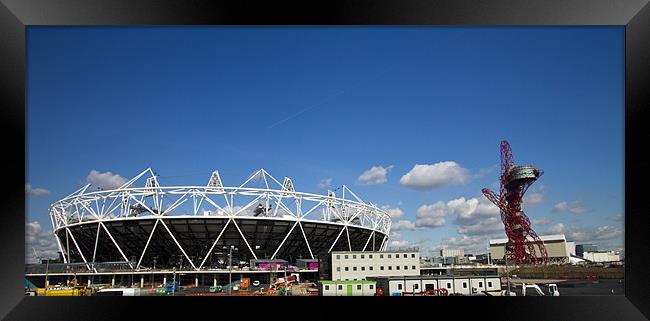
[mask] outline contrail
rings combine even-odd
[[[344,89],[343,89],[327,97],[323,100],[315,104],[309,106],[285,118],[270,125],[268,129],[275,127],[300,115],[310,110],[317,108],[326,103],[332,99],[337,97],[347,92],[352,89],[359,87],[363,82],[359,82],[349,87]],[[383,71],[368,79],[368,82],[374,80],[378,78],[390,70],[395,68],[396,65],[392,65],[394,66],[384,69]]]
[[[270,129],[285,122],[294,118],[310,110],[320,106],[324,104],[333,98],[334,98],[348,91],[351,87],[342,90],[332,95],[317,103],[307,107],[291,115],[286,118],[274,123],[267,128]]]

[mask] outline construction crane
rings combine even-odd
[[[521,208],[522,199],[527,190],[539,177],[543,175],[543,171],[532,166],[522,165],[515,165],[510,146],[504,139],[500,144],[501,162],[500,191],[499,195],[487,188],[481,189],[484,196],[497,206],[501,212],[501,218],[505,227],[505,232],[508,238],[505,250],[506,259],[518,264],[548,264],[548,255],[544,244],[532,228],[530,221]]]

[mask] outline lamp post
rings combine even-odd
[[[511,245],[512,244],[510,240],[506,243],[506,244],[504,248],[505,268],[507,283],[507,295],[510,296],[510,280],[508,268],[507,252]]]
[[[508,296],[509,294],[509,292],[510,288],[508,275],[507,260],[507,254],[504,253],[505,265],[505,270],[506,274],[507,284]]]
[[[229,248],[229,295],[233,294],[232,293],[232,254],[233,250],[239,250],[233,246],[235,245],[231,245]],[[223,248],[226,249],[225,245]]]
[[[157,257],[156,255],[153,259],[153,266],[151,280],[151,284],[152,290],[154,287],[154,280],[155,266],[157,262]]]
[[[48,283],[48,279],[49,263],[49,259],[46,259],[46,263],[45,280],[45,286],[47,292]]]
[[[488,262],[487,260],[488,265],[491,265],[491,258],[490,249],[488,246],[487,251],[487,256]]]
[[[233,294],[232,293],[232,251],[234,247],[235,246],[231,245],[229,251],[229,295]]]
[[[131,286],[129,287],[133,287],[134,281],[135,265],[132,263],[135,263],[135,258],[136,258],[135,256],[131,256],[131,260],[132,274],[132,279]]]
[[[175,294],[176,282],[176,267],[174,267],[173,270],[173,274],[172,291],[172,296],[176,295]]]
[[[273,284],[273,270],[274,266],[273,262],[270,262],[269,267],[269,290],[270,290]]]
[[[284,268],[284,272],[285,288],[285,296],[289,295],[288,294],[288,287],[289,283],[287,277],[287,265],[285,264]]]
[[[48,277],[49,263],[49,259],[47,259],[46,262],[45,280],[45,287],[44,291],[45,295],[46,295],[48,287]]]

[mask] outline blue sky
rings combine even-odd
[[[568,239],[615,249],[623,247],[624,29],[620,27],[445,28],[441,27],[263,27],[97,28],[28,27],[27,36],[27,243],[38,243],[44,252],[52,249],[47,240],[51,226],[46,207],[89,181],[100,182],[132,177],[149,166],[159,173],[161,184],[205,184],[211,172],[218,168],[225,184],[238,185],[259,167],[278,177],[291,176],[298,190],[325,193],[319,184],[330,182],[330,189],[345,184],[363,199],[384,206],[396,217],[390,245],[419,244],[425,254],[441,247],[463,247],[477,253],[486,248],[488,238],[505,237],[493,210],[480,194],[481,187],[497,188],[500,139],[509,139],[517,163],[533,164],[546,172],[530,190],[524,208],[538,234],[566,233]]]

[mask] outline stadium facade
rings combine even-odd
[[[290,178],[285,177],[282,183],[263,169],[256,171],[241,185],[234,187],[224,186],[218,171],[213,172],[205,186],[160,186],[158,174],[148,168],[118,188],[110,190],[95,189],[87,185],[51,205],[49,209],[55,237],[65,263],[84,265],[88,270],[97,272],[95,266],[112,262],[121,262],[134,271],[154,269],[175,269],[200,271],[226,268],[231,254],[233,265],[254,260],[268,260],[281,259],[293,262],[298,259],[324,259],[333,251],[375,251],[386,249],[391,223],[390,215],[371,203],[364,202],[345,186],[324,195],[305,193],[296,191]]]

